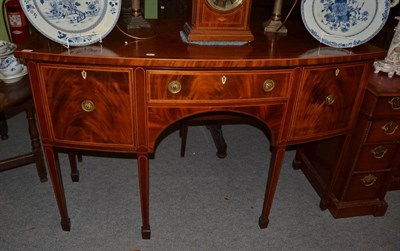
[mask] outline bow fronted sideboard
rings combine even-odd
[[[165,131],[176,123],[205,116],[222,115],[236,116],[245,121],[254,122],[264,129],[271,143],[271,162],[264,165],[269,171],[264,202],[258,224],[262,228],[267,227],[273,199],[282,163],[287,146],[301,144],[339,136],[343,137],[343,152],[350,147],[353,129],[356,123],[374,60],[385,56],[386,51],[369,44],[347,49],[337,49],[322,45],[308,34],[302,24],[288,24],[290,32],[286,36],[264,35],[262,27],[253,27],[254,41],[245,46],[197,46],[183,43],[179,34],[185,22],[164,20],[151,22],[153,36],[146,40],[134,40],[115,28],[101,43],[83,47],[65,48],[36,33],[14,53],[25,60],[27,64],[45,154],[64,230],[70,230],[70,220],[68,214],[57,154],[58,149],[70,149],[82,151],[115,152],[132,154],[137,158],[142,214],[142,238],[150,238],[149,199],[149,156],[156,151],[156,145]],[[322,195],[322,203],[328,203],[344,157],[340,155]]]

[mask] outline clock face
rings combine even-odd
[[[208,4],[214,9],[225,12],[228,11],[230,11],[234,9],[242,4],[244,0],[207,0]]]

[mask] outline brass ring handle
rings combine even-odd
[[[380,128],[383,130],[386,135],[390,135],[394,134],[397,129],[398,129],[398,125],[394,122],[392,121],[388,123],[387,123],[383,126]]]
[[[391,104],[393,110],[400,110],[400,97],[395,97],[388,101],[389,104]]]
[[[263,84],[263,90],[266,92],[270,92],[274,89],[275,85],[275,82],[273,80],[269,79],[267,80],[265,80]]]
[[[94,111],[95,107],[94,103],[90,100],[84,100],[81,104],[81,106],[82,110],[86,112],[90,112]]]
[[[332,95],[328,95],[325,100],[325,103],[328,105],[332,105],[334,102],[336,97],[335,96],[331,94]]]
[[[379,146],[378,146],[371,150],[371,152],[374,156],[374,158],[378,159],[383,158],[386,153],[387,153],[388,149],[385,147],[381,145]]]
[[[174,80],[170,82],[169,81],[168,87],[168,91],[173,94],[176,94],[180,92],[182,87],[180,82],[175,80]]]
[[[367,175],[360,180],[363,182],[364,186],[368,186],[367,187],[371,186],[376,182],[377,178],[377,177],[371,174]]]

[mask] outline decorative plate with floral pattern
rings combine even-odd
[[[322,43],[332,47],[345,48],[357,46],[362,44],[373,38],[383,27],[389,15],[390,7],[390,0],[302,0],[301,7],[301,13],[304,25],[313,37]]]
[[[31,23],[37,30],[50,39],[58,43],[69,46],[82,46],[92,44],[102,40],[114,27],[119,17],[121,6],[121,0],[19,0],[25,14]]]

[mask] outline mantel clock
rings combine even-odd
[[[253,36],[249,28],[249,22],[251,7],[251,0],[193,0],[192,11],[192,17],[191,24],[186,23],[184,27],[184,31],[186,34],[189,42],[196,41],[243,41],[248,42],[253,41]]]

